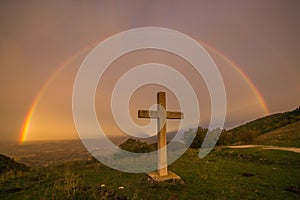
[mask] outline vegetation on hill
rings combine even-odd
[[[258,137],[254,139],[253,144],[268,145],[280,146],[291,147],[296,147],[300,148],[300,121],[293,123],[266,133],[258,136]]]
[[[243,143],[248,144],[252,143],[257,136],[261,135],[274,130],[295,122],[300,121],[300,107],[292,111],[281,113],[275,114],[258,119],[247,123],[238,127],[224,132],[226,133],[222,136],[224,137],[231,138],[228,143]]]
[[[127,140],[119,146],[122,149],[130,152],[137,153],[145,153],[153,151],[157,150],[156,149],[154,145],[151,145],[145,142],[140,141],[140,140],[130,138]]]
[[[3,173],[10,171],[24,171],[28,170],[28,168],[25,164],[19,163],[8,157],[1,154],[0,155],[0,174]]]
[[[230,130],[223,130],[216,145],[244,144],[251,144],[256,140],[256,144],[260,144],[258,142],[263,140],[258,138],[264,138],[264,142],[261,144],[271,144],[266,140],[275,140],[276,138],[272,139],[271,136],[280,135],[281,140],[284,140],[281,138],[286,138],[285,141],[290,140],[291,134],[293,134],[295,138],[299,138],[300,133],[296,130],[299,130],[300,124],[296,122],[300,121],[300,107],[289,112],[275,114],[258,119],[247,123],[238,127],[234,128]],[[190,148],[200,148],[202,144],[208,129],[200,127],[198,127],[198,130],[191,129],[185,132],[183,139],[187,145],[194,137],[195,137],[190,146]],[[292,146],[296,146],[300,144],[297,139]],[[291,146],[292,142],[288,143],[281,143],[286,145]],[[272,133],[268,134],[268,133],[273,131],[277,134]],[[273,141],[272,144],[276,144]],[[293,133],[288,132],[292,131]],[[285,133],[285,135],[282,134]]]

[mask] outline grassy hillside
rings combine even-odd
[[[226,145],[235,143],[240,144],[251,144],[259,137],[264,138],[264,142],[268,144],[267,140],[274,140],[270,137],[277,134],[272,133],[267,136],[263,137],[261,136],[273,131],[278,130],[277,135],[281,135],[283,138],[283,132],[286,133],[291,129],[293,135],[297,135],[294,130],[299,127],[299,123],[295,123],[300,121],[300,107],[292,111],[281,113],[275,114],[268,116],[252,121],[240,126],[224,132],[222,134],[219,141],[219,144]],[[295,124],[285,129],[279,129],[286,126],[291,124]],[[263,141],[260,139],[255,142]],[[285,136],[289,137],[290,135]],[[273,139],[276,140],[276,138]]]
[[[26,165],[19,163],[8,157],[1,154],[0,155],[0,174],[10,171],[24,171],[28,170],[28,167]]]
[[[265,117],[254,120],[238,127],[231,130],[230,130],[233,134],[245,131],[245,130],[249,131],[253,131],[257,133],[257,135],[259,135],[279,128],[284,126],[295,122],[300,121],[300,107],[292,111],[270,115]]]
[[[271,145],[278,146],[287,146],[296,147],[300,148],[300,121],[293,123],[285,126],[266,133],[258,136],[254,141],[253,144]]]
[[[255,149],[234,149],[218,148],[203,159],[198,158],[198,150],[190,149],[178,160],[169,167],[170,170],[181,176],[185,184],[163,183],[157,184],[149,183],[146,178],[146,174],[132,174],[120,172],[107,167],[96,161],[79,161],[61,165],[57,165],[41,168],[34,168],[27,172],[12,176],[2,174],[0,181],[0,199],[93,199],[193,199],[299,199],[300,195],[300,175],[299,171],[300,159],[300,154],[289,152],[271,150]]]

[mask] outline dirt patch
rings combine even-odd
[[[292,147],[282,147],[274,146],[258,145],[239,145],[235,146],[225,146],[228,148],[238,149],[247,148],[254,148],[258,147],[264,149],[280,150],[285,151],[289,151],[293,152],[300,153],[300,148]]]

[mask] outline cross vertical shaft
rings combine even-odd
[[[158,113],[160,113],[160,115],[164,115],[164,117],[162,116],[159,117],[158,120],[157,124],[158,128],[158,151],[159,149],[158,158],[158,172],[160,176],[164,176],[168,175],[167,166],[167,150],[166,145],[167,141],[166,134],[166,100],[165,93],[163,92],[158,92],[157,95]]]

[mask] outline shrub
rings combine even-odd
[[[151,146],[145,142],[143,142],[139,140],[130,138],[131,139],[126,140],[123,144],[120,145],[120,148],[127,151],[135,153],[145,153],[150,152],[156,150],[151,147],[153,146]]]

